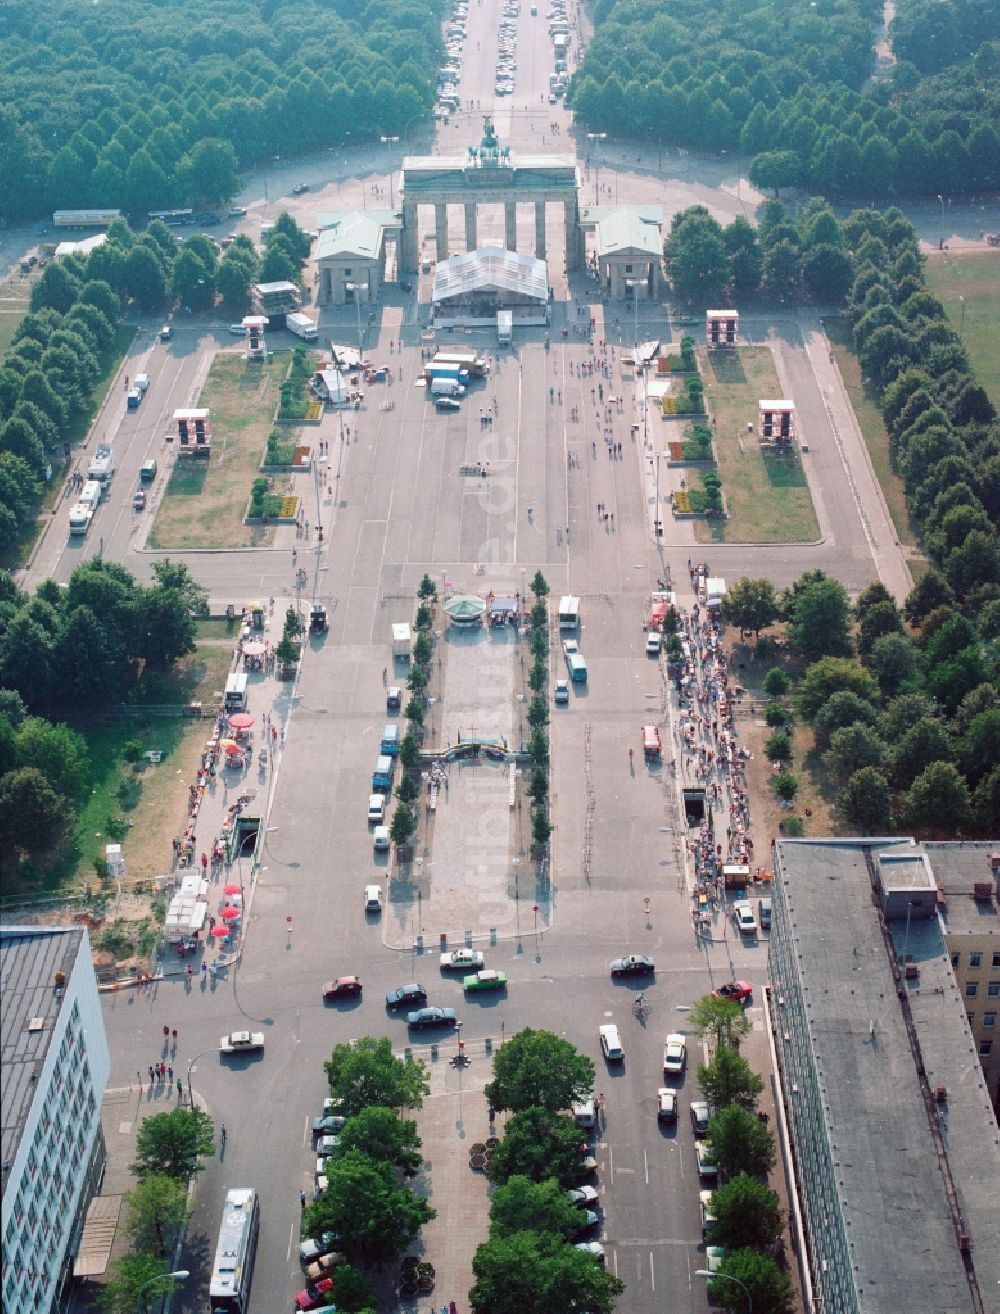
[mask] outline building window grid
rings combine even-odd
[[[990,981],[987,985],[987,993],[988,997],[995,998],[1000,997],[1000,980],[996,981]]]
[[[989,1039],[987,1040],[982,1040],[979,1044],[979,1055],[982,1057],[989,1057],[992,1052],[993,1041]]]
[[[984,1012],[982,1024],[984,1028],[990,1028],[995,1027],[997,1014],[994,1012]]]
[[[992,957],[991,966],[994,968],[1000,968],[1000,952],[993,952]]]
[[[976,998],[978,990],[978,982],[966,982],[964,989],[964,993],[966,998],[972,999]]]

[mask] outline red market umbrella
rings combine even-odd
[[[226,743],[225,750],[226,754],[231,757],[240,755],[243,751],[240,745],[233,743]]]
[[[233,906],[227,906],[222,909],[220,916],[226,921],[231,921],[239,918],[241,914],[241,910]]]
[[[228,884],[223,887],[223,894],[229,896],[241,893],[242,889],[241,885],[237,884]]]
[[[210,934],[219,939],[226,938],[229,934],[229,927],[224,925],[217,924],[216,926],[212,928]]]
[[[242,731],[251,728],[254,723],[254,717],[248,713],[244,712],[239,712],[229,717],[229,725],[234,729]]]

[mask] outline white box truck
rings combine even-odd
[[[511,310],[499,310],[497,313],[497,323],[498,343],[501,345],[510,345],[512,342],[513,324],[513,315]]]
[[[70,536],[84,536],[88,531],[94,515],[94,511],[92,507],[79,501],[70,509],[68,519]]]
[[[286,328],[295,335],[306,341],[315,341],[318,336],[318,330],[316,325],[307,315],[296,312],[286,314]]]
[[[409,662],[410,655],[411,635],[409,623],[394,623],[392,627],[393,637],[393,657]]]
[[[465,395],[465,388],[455,379],[448,377],[433,377],[429,386],[429,394],[434,397],[444,397],[459,398]]]

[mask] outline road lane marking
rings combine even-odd
[[[645,1184],[649,1186],[649,1176],[648,1155],[646,1150],[644,1150],[644,1166]]]
[[[655,1274],[652,1250],[650,1250],[649,1254],[650,1276],[651,1288],[655,1293]]]

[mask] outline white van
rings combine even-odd
[[[599,1028],[600,1043],[606,1062],[620,1062],[624,1060],[624,1052],[617,1026],[613,1024],[606,1024]]]
[[[387,852],[390,848],[390,827],[383,825],[378,825],[374,827],[373,838],[373,848],[375,852]]]
[[[245,710],[248,705],[248,676],[244,673],[230,675],[227,679],[224,697],[224,709],[228,712]]]
[[[597,1124],[596,1104],[594,1098],[590,1097],[586,1101],[573,1105],[572,1112],[575,1122],[581,1127],[589,1130],[595,1128]]]
[[[368,803],[367,817],[369,824],[373,823],[380,825],[384,823],[386,798],[381,794],[371,794]]]

